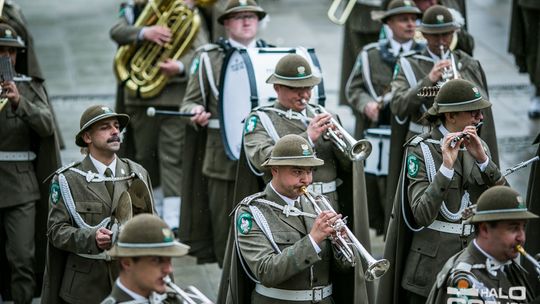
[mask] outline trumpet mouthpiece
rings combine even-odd
[[[147,110],[147,116],[152,117],[154,117],[156,113],[156,109],[153,107],[149,107]]]
[[[518,244],[518,245],[515,246],[515,249],[520,253],[523,255],[525,255],[525,251],[523,247],[522,246]]]

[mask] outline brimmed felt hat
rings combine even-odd
[[[424,12],[420,26],[418,28],[419,31],[425,34],[438,34],[450,32],[454,31],[459,29],[460,27],[455,21],[452,16],[451,12],[445,7],[440,5],[434,5],[429,8]]]
[[[383,23],[386,23],[387,19],[392,16],[403,14],[415,14],[419,17],[421,17],[422,13],[421,11],[412,0],[394,0],[389,3],[386,11],[384,13],[380,18]]]
[[[469,81],[462,79],[452,79],[447,82],[441,87],[436,96],[433,104],[429,109],[427,113],[432,116],[436,116],[442,113],[450,112],[473,111],[491,107],[492,104],[482,96],[478,87]]]
[[[110,108],[106,106],[102,105],[93,105],[86,109],[83,113],[80,119],[80,131],[77,133],[75,141],[78,147],[86,147],[86,144],[82,138],[82,134],[95,123],[108,118],[115,117],[118,119],[121,131],[127,125],[130,119],[128,115],[124,114],[119,114],[115,112]]]
[[[151,214],[143,213],[135,216],[124,225],[119,235],[118,240],[107,253],[110,257],[126,257],[149,256],[156,256],[179,257],[187,254],[190,247],[174,240],[174,234],[164,221],[157,216]]]
[[[274,72],[266,81],[266,83],[275,84],[279,84],[291,87],[307,87],[314,86],[320,83],[321,79],[313,74],[311,66],[305,58],[297,54],[288,54],[280,59],[277,64]]]
[[[474,223],[491,221],[510,220],[524,220],[538,218],[538,216],[528,210],[525,203],[519,194],[519,193],[507,186],[494,186],[482,193],[478,200],[476,210],[471,218],[468,219],[468,223]]]
[[[324,161],[316,157],[312,147],[306,139],[296,134],[288,134],[279,139],[272,150],[270,158],[262,164],[263,167],[278,166],[288,166],[311,167],[320,166],[324,164]]]
[[[0,23],[0,46],[12,47],[19,48],[25,48],[25,44],[21,37],[20,37],[12,27],[7,24],[3,23]]]
[[[224,20],[228,18],[230,14],[241,12],[253,12],[257,14],[259,20],[263,19],[267,13],[253,0],[230,0],[227,5],[225,11],[218,18],[218,22],[223,25],[224,24]]]

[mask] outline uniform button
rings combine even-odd
[[[89,208],[85,209],[88,211],[91,211],[91,209]]]
[[[310,264],[310,262],[307,258],[304,262],[306,263],[304,264]]]

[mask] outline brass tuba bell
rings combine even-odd
[[[126,45],[119,48],[114,59],[114,70],[119,81],[124,82],[128,93],[132,96],[139,96],[143,98],[151,98],[157,96],[167,84],[169,77],[160,72],[159,63],[168,59],[177,60],[188,50],[200,27],[201,19],[197,9],[191,9],[181,0],[149,0],[134,25],[139,27],[157,25],[169,28],[172,34],[171,41],[163,46],[147,41],[137,44]],[[204,4],[209,4],[210,0],[200,0]]]

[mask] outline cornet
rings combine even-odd
[[[172,282],[169,276],[166,276],[163,280],[169,288],[170,288],[176,293],[177,297],[179,297],[183,304],[213,304],[213,302],[209,299],[196,288],[193,286],[189,286],[186,291],[183,290],[178,286]]]
[[[445,67],[442,72],[440,81],[438,81],[436,85],[431,87],[423,87],[418,91],[417,96],[422,97],[435,97],[442,86],[447,82],[452,79],[459,79],[459,74],[456,65],[454,57],[451,51],[449,49],[449,55],[451,63],[450,67]],[[445,47],[442,45],[439,46],[441,60],[449,59],[445,55]]]
[[[371,152],[372,148],[371,144],[368,140],[364,139],[358,141],[351,136],[332,116],[330,123],[337,127],[338,132],[331,128],[328,128],[323,136],[323,138],[327,140],[331,140],[334,144],[340,151],[344,153],[353,161],[360,161],[364,160],[368,157]],[[310,111],[314,115],[318,114],[329,113],[322,107],[318,107],[320,113],[316,113],[307,103],[306,109]]]
[[[336,246],[338,251],[354,266],[356,263],[354,248],[360,256],[360,257],[364,259],[368,266],[368,268],[364,274],[366,281],[372,281],[379,278],[385,274],[390,265],[389,261],[385,259],[375,260],[370,254],[362,245],[346,225],[345,221],[341,219],[337,219],[332,226],[336,233],[331,239],[332,243]],[[302,187],[301,191],[306,198],[313,206],[317,214],[322,213],[322,209],[318,206],[316,199],[308,192],[307,187]],[[334,210],[328,201],[323,195],[318,196],[325,210],[329,210],[335,212]],[[346,233],[346,238],[342,235]]]
[[[540,262],[539,262],[534,258],[527,253],[522,246],[518,244],[519,245],[516,245],[515,249],[531,263],[534,267],[538,275],[538,279],[540,280]]]

